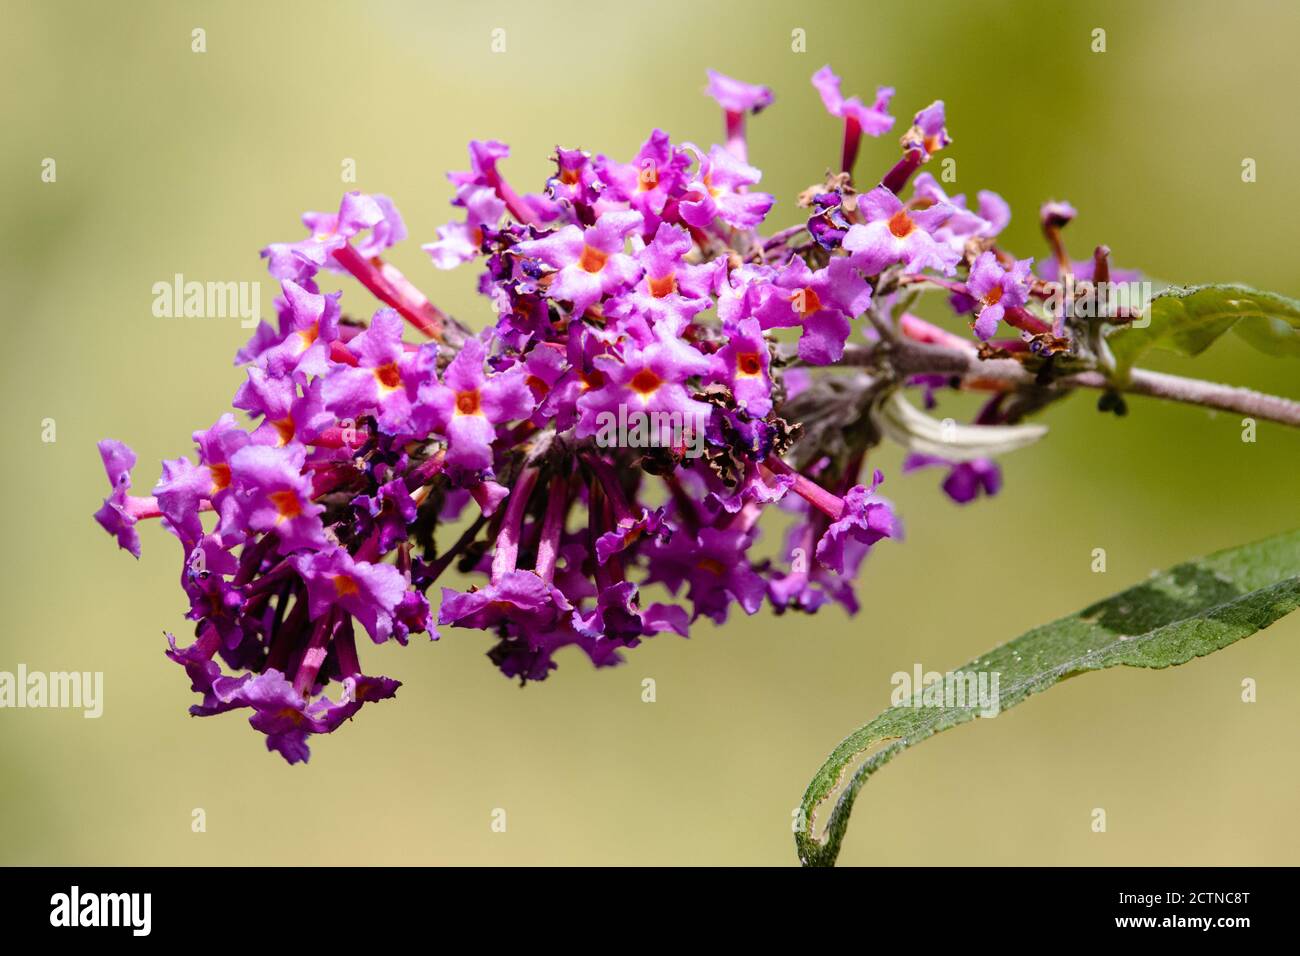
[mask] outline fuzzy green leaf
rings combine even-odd
[[[1120,665],[1148,668],[1171,667],[1213,652],[1250,635],[1300,607],[1300,531],[1295,531],[1184,563],[1078,613],[1033,630],[958,669],[963,674],[999,674],[998,709],[1003,711],[1073,675]],[[801,800],[803,826],[796,831],[796,849],[804,865],[834,865],[856,797],[869,777],[900,752],[937,733],[980,716],[982,704],[968,699],[965,706],[893,706],[853,733],[838,746],[815,775]],[[843,788],[823,829],[816,815],[840,785],[851,764],[872,750]]]
[[[1236,327],[1241,337],[1260,350],[1275,355],[1300,355],[1300,334],[1290,334],[1300,328],[1300,300],[1235,284],[1167,288],[1153,295],[1144,316],[1150,322],[1143,327],[1118,327],[1106,339],[1120,375],[1125,375],[1148,349],[1157,348],[1192,356],[1200,354],[1224,333]]]

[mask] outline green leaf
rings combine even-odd
[[[1174,666],[1216,651],[1252,634],[1300,607],[1300,534],[1298,530],[1180,565],[1076,614],[1035,629],[958,669],[962,674],[987,674],[988,687],[997,673],[997,711],[1003,711],[1075,674],[1121,665],[1150,668]],[[911,706],[907,704],[893,706],[843,740],[814,776],[801,801],[801,826],[795,834],[797,852],[805,865],[834,865],[856,797],[870,776],[904,750],[937,733],[980,716],[989,703],[969,700],[949,705]],[[872,750],[854,773],[835,803],[820,839],[817,812],[842,782],[851,764]]]
[[[1236,327],[1240,336],[1258,349],[1274,355],[1300,355],[1300,333],[1291,332],[1300,328],[1300,300],[1235,284],[1167,288],[1153,295],[1144,316],[1150,323],[1144,327],[1118,327],[1107,337],[1107,343],[1116,360],[1117,370],[1122,377],[1148,349],[1158,348],[1193,356],[1200,354],[1225,332]]]
[[[1235,334],[1263,353],[1276,357],[1300,358],[1300,328],[1291,325],[1282,319],[1258,317],[1244,317],[1233,329]]]

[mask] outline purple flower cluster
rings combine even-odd
[[[772,104],[772,91],[710,72],[709,92],[723,108],[726,143],[706,150],[655,129],[628,161],[561,148],[542,191],[521,196],[499,171],[509,149],[496,141],[470,143],[468,171],[450,174],[458,216],[423,247],[440,270],[475,262],[496,322],[474,334],[437,308],[381,256],[407,233],[388,197],[349,192],[335,212],[304,215],[308,236],[261,252],[280,287],[277,324],[263,323],[236,356],[247,372],[228,412],[194,435],[195,455],[166,461],[150,498],[128,495],[135,455],[119,441],[99,443],[112,491],[95,518],[138,558],[137,521],[155,516],[183,545],[182,583],[197,637],[186,646],[169,637],[168,657],[186,667],[202,716],[247,708],[251,723],[289,763],[308,759],[308,736],[332,732],[366,703],[393,697],[398,681],[363,674],[356,645],[357,625],[376,644],[451,627],[490,631],[490,658],[505,675],[527,682],[546,678],[561,647],[576,645],[598,666],[612,664],[647,637],[669,631],[685,636],[696,617],[723,623],[734,608],[814,611],[829,601],[857,611],[852,579],[874,543],[901,535],[894,511],[878,493],[880,472],[860,483],[867,443],[848,428],[818,428],[805,410],[834,400],[807,372],[839,362],[855,330],[865,344],[879,334],[864,313],[890,314],[909,283],[940,282],[983,341],[1004,321],[1038,335],[1024,308],[1034,283],[1029,260],[1014,261],[993,246],[1010,213],[999,196],[982,192],[974,209],[918,169],[948,143],[942,102],[920,111],[902,138],[902,155],[873,188],[857,192],[850,177],[862,137],[889,132],[891,88],[879,88],[869,104],[840,94],[840,79],[824,67],[812,80],[830,114],[844,121],[843,171],[805,194],[806,223],[764,236],[761,230],[775,202],[746,156],[745,119]],[[945,489],[958,502],[998,490],[997,465],[913,456],[906,467],[949,466]],[[783,560],[753,556],[762,512],[777,503],[791,518]],[[321,289],[337,273],[354,276],[382,305],[367,321],[344,313],[340,293]],[[452,565],[478,582],[465,589],[442,587],[433,610],[429,590]],[[948,334],[903,313],[896,324],[913,338]],[[989,424],[1006,421],[997,395],[980,418]],[[929,396],[946,381],[916,379]],[[423,335],[419,345],[405,340],[407,324]]]

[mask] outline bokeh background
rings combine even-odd
[[[1000,190],[1016,211],[1005,240],[1022,255],[1043,255],[1035,214],[1042,200],[1066,197],[1082,211],[1067,238],[1079,257],[1104,240],[1120,263],[1172,282],[1237,281],[1300,296],[1294,237],[1300,133],[1294,118],[1300,8],[1262,2],[1096,3],[421,3],[87,2],[4,0],[0,53],[0,276],[4,349],[0,669],[103,670],[106,713],[0,710],[0,862],[82,864],[524,863],[793,864],[790,816],[810,775],[841,737],[887,705],[893,671],[953,668],[1033,625],[1077,609],[1178,560],[1296,526],[1300,434],[1264,423],[1248,445],[1235,417],[1134,399],[1126,420],[1098,414],[1086,395],[1050,409],[1048,440],[1005,459],[1005,493],[964,509],[947,502],[933,473],[901,477],[897,449],[878,454],[909,538],[877,547],[860,582],[864,614],[741,618],[643,644],[623,667],[595,673],[574,651],[547,682],[520,690],[484,660],[487,637],[453,630],[437,643],[362,649],[367,668],[405,681],[400,696],[316,745],[310,765],[288,768],[238,716],[191,720],[188,682],[163,655],[163,629],[184,633],[177,544],[155,526],[143,530],[143,560],[121,553],[90,519],[107,488],[93,443],[117,436],[139,452],[138,491],[226,406],[241,377],[230,359],[247,334],[235,320],[155,319],[150,286],[179,272],[202,281],[262,281],[265,309],[274,293],[256,253],[266,242],[299,238],[302,209],[332,209],[346,187],[391,194],[413,235],[391,258],[437,302],[477,326],[485,320],[470,270],[438,274],[417,247],[452,215],[444,171],[464,168],[467,139],[497,136],[514,148],[506,172],[518,187],[539,188],[557,143],[629,157],[653,125],[702,144],[720,136],[719,111],[702,93],[706,66],[775,87],[776,105],[751,123],[751,155],[779,200],[769,222],[796,222],[793,196],[837,160],[840,134],[807,81],[829,61],[853,93],[892,83],[899,123],[938,96],[947,100],[960,190]],[[938,736],[874,777],[860,801],[841,861],[862,864],[1279,864],[1300,862],[1300,615],[1210,658],[1164,672],[1117,670],[1073,680],[1007,714]],[[1154,365],[1300,397],[1300,367],[1256,354],[1229,337],[1196,363],[1164,355]],[[888,139],[866,144],[858,171],[884,169],[895,147]],[[1258,680],[1258,703],[1240,703],[1242,678]],[[339,181],[344,158],[357,160],[357,187]],[[1108,833],[1090,831],[1092,808],[1107,809]],[[57,159],[57,183],[40,182],[42,158]],[[1107,548],[1108,573],[1089,571],[1095,547]],[[191,53],[192,28],[206,29],[207,53]],[[493,808],[507,809],[507,833],[489,829]],[[506,29],[506,53],[490,53],[491,30]],[[658,702],[641,703],[644,677],[656,678]],[[1258,182],[1241,182],[1244,157],[1257,160]],[[1107,52],[1092,53],[1092,29],[1107,30]],[[807,53],[791,52],[792,29],[806,30]],[[42,419],[56,419],[57,442],[41,442]],[[191,832],[192,809],[205,809],[207,833]],[[347,279],[344,305],[370,301]]]

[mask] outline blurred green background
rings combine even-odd
[[[417,246],[452,216],[444,171],[465,168],[468,138],[501,137],[514,149],[504,168],[517,187],[538,189],[556,143],[629,157],[653,125],[706,145],[721,135],[718,109],[702,95],[706,66],[775,88],[776,105],[751,123],[751,155],[777,199],[773,228],[797,221],[792,198],[838,158],[840,133],[807,81],[827,61],[844,77],[846,94],[892,83],[900,123],[937,96],[946,99],[960,191],[1000,190],[1015,210],[1006,245],[1041,257],[1035,210],[1046,198],[1069,198],[1082,213],[1066,235],[1077,257],[1104,240],[1120,263],[1173,282],[1235,280],[1300,296],[1294,237],[1300,133],[1294,118],[1300,9],[1269,2],[1113,3],[366,3],[5,2],[0,57],[3,324],[4,574],[0,578],[0,668],[105,671],[105,715],[96,722],[66,711],[0,711],[0,862],[88,864],[519,863],[792,864],[791,813],[813,771],[842,736],[887,705],[893,671],[954,668],[994,645],[1146,577],[1153,568],[1296,526],[1300,434],[1264,423],[1248,445],[1236,417],[1133,399],[1128,419],[1096,414],[1091,396],[1077,396],[1045,415],[1054,433],[1004,461],[1006,489],[998,499],[959,509],[939,494],[937,473],[901,477],[896,448],[878,454],[909,539],[877,547],[861,580],[862,614],[741,618],[644,643],[621,668],[596,673],[573,651],[548,682],[519,690],[486,662],[487,637],[453,630],[437,643],[362,649],[367,668],[405,681],[398,698],[316,744],[310,766],[287,767],[239,715],[190,720],[188,682],[163,655],[163,629],[184,633],[177,544],[156,526],[145,528],[139,565],[90,520],[108,488],[93,443],[113,435],[137,449],[136,490],[147,494],[161,459],[190,452],[189,432],[212,423],[242,378],[230,359],[247,334],[235,320],[157,319],[150,312],[154,281],[262,280],[264,309],[275,293],[256,254],[266,242],[299,238],[302,209],[333,209],[346,187],[391,194],[413,236],[391,258],[438,303],[478,326],[485,320],[472,270],[438,274]],[[874,777],[859,803],[841,861],[889,864],[1278,864],[1299,862],[1300,615],[1214,656],[1167,672],[1113,671],[1072,681],[1000,717],[944,733]],[[1227,338],[1196,364],[1162,356],[1155,366],[1300,396],[1300,366],[1261,356]],[[858,171],[882,170],[895,153],[891,139],[866,143]],[[1258,703],[1240,703],[1242,678],[1258,680]],[[357,187],[339,181],[343,159],[356,159]],[[1092,808],[1107,809],[1108,833],[1090,831]],[[1108,573],[1090,573],[1095,547],[1108,550]],[[57,183],[40,182],[43,158],[57,159]],[[206,29],[207,53],[191,53],[192,28]],[[643,678],[657,680],[657,703],[640,702]],[[1258,161],[1258,182],[1240,181],[1244,157]],[[506,53],[490,53],[491,30],[506,29]],[[371,305],[347,279],[344,306]],[[491,832],[493,808],[508,811],[507,833]],[[792,29],[806,30],[807,53],[791,53]],[[207,833],[191,833],[192,809],[206,810]],[[40,441],[44,418],[57,420],[57,442]],[[1090,51],[1096,27],[1107,30],[1107,52]]]

